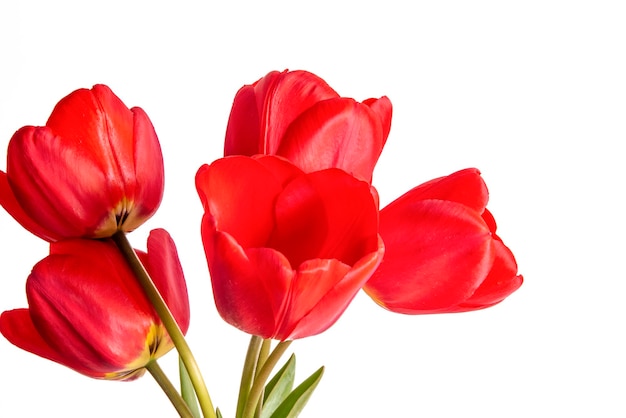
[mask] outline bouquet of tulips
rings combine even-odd
[[[470,168],[420,184],[380,210],[372,173],[391,129],[392,106],[388,97],[358,101],[338,95],[323,79],[305,71],[272,72],[237,91],[226,129],[223,157],[199,168],[195,180],[204,215],[199,222],[216,307],[223,320],[251,336],[241,378],[235,418],[276,418],[297,416],[322,377],[323,367],[296,386],[293,359],[280,360],[292,341],[322,333],[334,324],[362,288],[380,307],[408,315],[472,311],[499,303],[523,284],[513,255],[497,235],[495,219],[486,208],[489,193],[477,169]],[[220,417],[185,337],[191,319],[187,288],[174,241],[163,228],[151,231],[145,251],[132,249],[126,235],[142,225],[159,207],[164,191],[163,158],[157,135],[147,114],[139,107],[128,108],[106,85],[71,92],[56,105],[45,126],[24,126],[9,141],[6,172],[0,172],[0,204],[21,226],[50,244],[49,255],[35,265],[25,282],[28,307],[4,311],[0,318],[0,333],[14,345],[93,378],[128,381],[139,378],[147,371],[156,379],[181,417]],[[180,358],[180,383],[175,385],[158,365],[158,359],[174,347]]]

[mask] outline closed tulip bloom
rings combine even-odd
[[[385,244],[385,258],[378,269],[364,289],[377,303],[391,311],[408,314],[420,314],[458,312],[481,309],[497,304],[521,286],[523,278],[517,274],[517,265],[513,255],[496,234],[496,222],[486,207],[489,193],[477,169],[466,169],[444,177],[432,180],[413,189],[382,209],[380,213],[380,232]]]
[[[40,127],[26,126],[18,130],[11,139],[8,148],[6,173],[0,171],[0,204],[26,228],[43,239],[50,241],[72,238],[100,238],[112,236],[117,230],[132,231],[155,213],[161,201],[164,183],[162,154],[155,131],[146,113],[138,107],[130,109],[105,85],[96,85],[91,90],[79,89],[62,99],[55,107],[45,126]]]
[[[378,212],[368,183],[358,180],[337,168],[305,173],[284,159],[273,156],[242,157],[233,155],[201,167],[196,176],[196,186],[205,211],[202,222],[202,237],[208,262],[217,309],[226,322],[252,335],[280,340],[289,340],[314,335],[324,331],[337,320],[379,264],[384,251],[378,232]]]
[[[226,155],[252,155],[256,154],[277,155],[284,157],[307,173],[333,167],[342,169],[360,179],[371,182],[373,169],[381,153],[390,130],[392,110],[391,101],[386,97],[358,102],[350,98],[341,97],[325,81],[313,74],[305,71],[273,71],[253,84],[242,87],[236,94],[228,122],[224,149]]]
[[[34,266],[26,285],[29,308],[5,311],[0,318],[0,331],[10,342],[23,349],[66,366],[89,377],[114,380],[132,380],[142,375],[148,362],[160,357],[174,347],[170,337],[118,249],[111,240],[69,240],[51,244],[51,254]],[[187,330],[189,323],[189,308],[186,285],[174,243],[165,230],[153,230],[148,238],[147,253],[136,251],[151,276],[183,332]]]

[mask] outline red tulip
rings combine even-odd
[[[391,311],[408,314],[459,312],[481,309],[497,304],[521,286],[523,278],[517,274],[517,266],[513,255],[496,234],[496,223],[487,208],[488,191],[477,169],[466,169],[445,177],[439,178],[416,187],[380,211],[380,233],[385,244],[385,258],[364,289],[377,303]]]
[[[350,98],[342,98],[320,78],[305,71],[280,72],[273,71],[253,84],[241,87],[235,98],[228,123],[225,144],[225,155],[252,155],[256,154],[277,155],[284,157],[307,173],[333,167],[342,169],[358,178],[370,182],[373,170],[382,150],[390,130],[392,107],[388,98],[370,99],[360,103]]]
[[[281,340],[301,338],[321,333],[336,321],[379,264],[384,249],[378,235],[378,212],[368,183],[358,180],[339,169],[329,169],[306,174],[284,159],[272,156],[243,157],[231,156],[201,167],[196,176],[196,184],[205,212],[202,222],[202,234],[217,308],[224,320],[250,334]]]
[[[16,132],[9,143],[7,161],[7,173],[0,172],[0,204],[26,228],[43,239],[50,241],[71,238],[99,238],[111,236],[116,230],[131,231],[151,217],[159,206],[163,192],[163,162],[159,143],[153,127],[146,113],[138,107],[128,109],[110,89],[103,85],[96,85],[90,90],[84,89],[76,90],[58,103],[44,127],[25,126]]]
[[[29,308],[6,311],[0,317],[0,331],[12,343],[23,349],[71,368],[90,377],[115,380],[131,380],[143,375],[146,364],[168,352],[173,346],[168,334],[115,244],[110,240],[69,240],[51,244],[51,255],[36,264],[27,280],[27,293]],[[185,281],[174,243],[165,230],[153,230],[148,238],[147,253],[137,252],[182,330],[186,333],[189,323],[189,308]]]

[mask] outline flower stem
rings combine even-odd
[[[257,367],[257,363],[263,339],[253,335],[250,340],[243,368],[236,411],[236,418],[241,418],[245,407]]]
[[[256,375],[248,396],[248,398],[243,413],[242,418],[253,418],[255,413],[256,407],[263,392],[265,384],[271,372],[280,358],[288,348],[292,341],[280,341],[268,357],[259,371]]]
[[[118,247],[133,271],[137,279],[164,325],[170,336],[188,373],[197,396],[204,417],[209,418],[217,418],[213,405],[199,368],[185,338],[167,305],[163,299],[151,278],[132,247],[123,231],[118,231],[111,237]]]
[[[272,341],[271,339],[264,339],[261,346],[258,357],[256,369],[255,376],[260,372],[260,370],[263,366],[269,355]]]
[[[259,374],[269,355],[271,347],[272,339],[264,339],[260,348],[255,372],[255,378]],[[260,418],[263,406],[264,389],[260,395],[257,404],[256,410],[254,418]]]
[[[157,362],[153,360],[148,363],[145,367],[151,374],[170,400],[177,411],[182,418],[193,418],[193,415],[190,409],[171,382],[167,377]]]

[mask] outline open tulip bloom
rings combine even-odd
[[[322,377],[322,367],[294,388],[295,355],[274,371],[293,340],[311,337],[332,327],[362,288],[382,308],[404,314],[454,313],[486,308],[501,302],[523,284],[513,254],[496,233],[496,222],[487,208],[488,191],[478,169],[467,169],[420,184],[380,210],[372,173],[390,133],[392,105],[386,96],[358,101],[338,95],[324,80],[306,71],[274,71],[237,91],[226,130],[224,157],[199,168],[194,182],[205,214],[199,223],[217,311],[226,322],[250,336],[234,418],[266,418],[297,417]],[[0,203],[24,228],[50,243],[50,254],[35,265],[25,284],[29,307],[5,311],[0,317],[0,332],[16,346],[96,379],[131,381],[150,371],[181,417],[223,417],[215,406],[185,337],[191,319],[187,288],[174,242],[164,229],[151,231],[145,252],[132,249],[126,235],[156,213],[163,194],[163,160],[157,136],[147,115],[139,108],[128,108],[107,86],[97,85],[90,89],[79,89],[58,102],[45,126],[20,128],[9,141],[6,172],[0,172]],[[174,347],[180,357],[180,389],[175,388],[156,361]]]
[[[324,331],[334,323],[379,265],[384,251],[378,232],[378,212],[369,185],[338,169],[328,169],[306,174],[284,159],[272,156],[245,157],[234,156],[224,158],[200,169],[195,180],[205,211],[202,223],[202,235],[211,276],[217,309],[226,321],[250,334],[282,341],[314,335]]]

